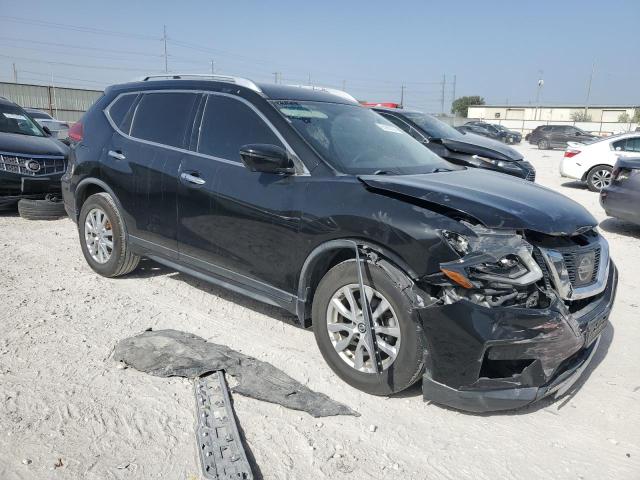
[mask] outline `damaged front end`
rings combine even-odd
[[[442,238],[458,255],[460,259],[440,264],[440,272],[421,279],[416,285],[435,300],[419,311],[429,346],[426,352],[423,391],[425,399],[467,411],[481,412],[518,408],[549,395],[565,393],[578,378],[593,356],[608,319],[616,292],[617,271],[610,258],[606,240],[593,229],[572,235],[550,235],[527,231],[497,230],[462,222],[471,233],[467,235],[446,230],[439,232]]]

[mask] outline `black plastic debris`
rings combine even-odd
[[[211,343],[193,334],[174,330],[161,330],[157,331],[146,331],[138,335],[120,341],[116,346],[113,357],[140,371],[163,377],[177,376],[195,378],[210,372],[223,370],[226,374],[235,378],[238,384],[232,388],[232,392],[256,399],[278,404],[291,409],[305,411],[314,417],[345,415],[359,416],[359,414],[347,406],[332,400],[326,395],[309,389],[269,363],[261,361],[231,349],[227,346]]]

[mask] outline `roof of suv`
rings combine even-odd
[[[249,88],[243,85],[216,79],[199,79],[185,78],[183,79],[171,79],[145,80],[110,86],[107,90],[136,90],[134,89],[147,90],[172,88],[181,89],[192,89],[207,90],[213,87],[232,87],[239,90],[242,89],[260,94],[264,97],[270,100],[287,100],[310,101],[349,104],[355,103],[343,97],[330,93],[325,89],[300,86],[292,86],[276,84],[253,84],[261,91],[258,92],[252,88]]]

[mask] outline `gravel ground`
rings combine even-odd
[[[317,418],[235,395],[235,407],[250,449],[264,479],[364,479],[368,478],[455,479],[605,479],[640,479],[640,330],[638,282],[633,275],[640,269],[640,228],[605,217],[595,194],[558,176],[561,151],[540,151],[525,145],[519,147],[538,170],[538,182],[580,202],[597,217],[621,272],[616,306],[596,359],[575,392],[556,401],[547,400],[523,411],[491,415],[470,415],[423,402],[418,386],[395,398],[378,398],[359,392],[340,381],[323,362],[311,332],[294,327],[288,314],[148,262],[137,272],[122,279],[105,279],[92,272],[81,255],[75,225],[68,219],[50,222],[30,222],[8,214],[0,215],[0,324],[0,479],[200,479],[194,435],[194,401],[189,380],[156,378],[130,369],[119,369],[109,356],[117,341],[150,327],[185,330],[274,364],[311,388],[321,391],[361,412],[362,417]]]

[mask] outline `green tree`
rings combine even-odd
[[[464,96],[459,98],[455,99],[452,105],[451,113],[458,115],[462,117],[467,117],[469,107],[476,105],[485,105],[485,101],[483,97],[479,96]]]
[[[578,111],[571,114],[571,118],[573,121],[580,122],[591,122],[592,120],[592,116],[582,111]]]
[[[618,117],[617,121],[621,123],[629,123],[631,120],[631,116],[626,112],[623,113],[618,116]]]
[[[634,112],[634,114],[631,120],[631,122],[636,123],[640,123],[640,107],[635,107]]]

